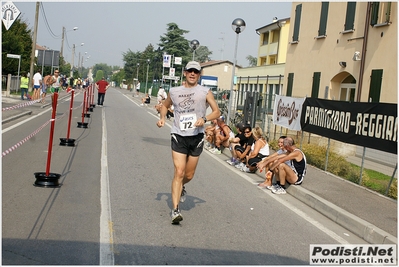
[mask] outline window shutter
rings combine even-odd
[[[371,20],[370,25],[373,26],[378,23],[378,16],[379,6],[379,2],[374,2],[372,3],[371,12]]]
[[[320,80],[321,72],[314,72],[313,79],[312,89],[311,96],[313,98],[318,98],[319,92]]]
[[[320,19],[319,28],[318,36],[325,36],[326,34],[327,21],[328,15],[329,2],[322,2],[321,11]]]
[[[345,31],[349,30],[353,30],[354,28],[354,23],[356,8],[356,2],[348,2],[347,5],[346,16],[344,29]]]
[[[371,102],[377,102],[377,104],[380,100],[381,89],[383,70],[381,69],[377,69],[379,70],[372,70],[370,85],[369,94],[369,101],[371,97]]]
[[[294,73],[289,73],[288,76],[287,91],[286,96],[292,96],[293,85]]]
[[[301,14],[302,4],[300,4],[296,6],[295,15],[295,20],[293,36],[293,41],[298,41],[299,39],[299,34],[300,24]]]

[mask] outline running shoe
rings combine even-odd
[[[272,190],[272,193],[277,194],[286,194],[286,192],[284,188],[280,185],[277,186],[275,190]]]
[[[245,165],[242,169],[241,167],[241,171],[248,173],[250,173],[250,169],[246,166]]]
[[[219,155],[221,154],[221,151],[219,149],[215,148],[211,153]]]
[[[171,211],[171,214],[172,224],[178,224],[181,220],[182,222],[183,218],[181,214],[179,209],[175,209]]]
[[[238,169],[242,169],[245,165],[245,164],[241,162],[238,164],[234,166]]]
[[[181,194],[180,202],[182,203],[185,202],[186,198],[186,193],[187,195],[185,188],[185,186],[183,186]]]

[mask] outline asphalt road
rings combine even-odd
[[[261,181],[257,175],[241,173],[225,163],[226,156],[203,152],[194,179],[186,187],[188,195],[185,203],[180,206],[184,219],[178,226],[170,223],[171,196],[170,191],[173,169],[170,146],[170,124],[160,129],[156,125],[157,117],[153,108],[139,106],[139,100],[126,90],[112,88],[107,92],[103,108],[96,107],[85,120],[89,125],[88,129],[77,128],[77,122],[82,120],[80,108],[73,111],[70,138],[76,139],[75,147],[59,146],[59,138],[66,138],[69,103],[68,99],[61,101],[57,108],[57,119],[55,123],[50,166],[51,173],[61,174],[60,188],[45,188],[32,186],[35,181],[34,173],[47,171],[50,124],[3,158],[2,178],[2,223],[3,229],[2,264],[56,265],[60,264],[75,265],[134,265],[138,264],[159,265],[169,264],[199,265],[212,264],[231,265],[296,265],[309,264],[309,244],[365,244],[362,240],[289,195],[274,195],[253,185]],[[43,114],[3,124],[2,144],[3,150],[16,144],[28,136],[51,118],[50,110],[43,109]],[[83,95],[78,93],[73,106],[77,107],[82,103]]]

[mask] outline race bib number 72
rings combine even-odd
[[[186,114],[188,115],[184,115],[180,116],[179,124],[180,126],[180,130],[184,131],[192,129],[196,127],[194,125],[197,120],[196,114]]]

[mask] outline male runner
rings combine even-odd
[[[178,204],[180,202],[184,202],[186,195],[184,184],[188,183],[193,178],[199,158],[204,146],[204,124],[209,120],[217,119],[220,115],[220,111],[212,93],[209,88],[199,85],[198,81],[200,77],[201,67],[198,62],[192,61],[187,63],[184,72],[186,83],[182,86],[171,88],[168,96],[165,100],[160,111],[160,119],[157,123],[158,128],[165,126],[165,118],[168,110],[173,104],[174,110],[174,119],[171,131],[171,139],[172,157],[174,165],[174,177],[172,181],[172,196],[173,208],[171,214],[172,224],[176,224],[183,220]],[[209,104],[213,112],[206,116],[206,110]]]

